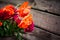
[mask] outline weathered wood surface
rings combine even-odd
[[[29,33],[23,34],[23,38],[24,37],[28,40],[60,40],[60,36],[55,35],[45,31],[38,28],[35,28],[33,32]]]
[[[1,1],[3,1],[16,4],[17,6],[17,4],[21,4],[25,1],[27,0],[6,0],[8,1],[4,0],[0,0]]]
[[[35,0],[37,5],[36,4],[36,8],[49,11],[50,12],[57,13],[55,14],[60,14],[60,0]]]
[[[60,16],[57,16],[43,12],[34,10],[31,10],[31,12],[33,15],[33,17],[35,25],[39,25],[38,26],[50,31],[60,34]]]

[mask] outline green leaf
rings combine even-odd
[[[23,39],[21,35],[20,35],[18,31],[17,36],[17,40],[22,40]]]

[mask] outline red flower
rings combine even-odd
[[[4,14],[2,9],[0,9],[0,20],[3,16],[3,14]]]
[[[21,18],[20,20],[19,17],[16,13],[13,17],[14,21],[18,24],[21,22]]]
[[[8,5],[4,7],[3,10],[4,11],[8,12],[10,14],[8,15],[13,15],[14,13],[14,9],[15,9],[13,5]]]
[[[14,9],[13,5],[7,5],[9,6],[4,6],[6,7],[2,8],[3,15],[1,12],[2,16],[2,19],[7,19],[11,17],[14,13]]]
[[[33,22],[30,26],[29,24],[29,27],[23,30],[26,32],[32,32],[34,28],[34,24]]]

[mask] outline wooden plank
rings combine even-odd
[[[56,33],[60,34],[60,16],[57,16],[43,12],[34,10],[31,10],[32,15],[33,13],[33,18],[35,25],[38,25],[40,27],[53,32]]]
[[[58,14],[60,14],[60,1],[58,0],[35,0],[35,1],[37,5],[33,7],[40,9],[47,11]]]
[[[55,35],[45,31],[38,28],[35,28],[34,31],[29,33],[23,34],[23,37],[27,39],[28,40],[60,40],[60,36]]]

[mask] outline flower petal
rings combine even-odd
[[[24,32],[32,32],[34,29],[34,24],[33,22],[30,26],[29,24],[29,27],[25,29],[24,28]]]
[[[19,8],[19,9],[26,8],[28,6],[29,2],[24,2]]]
[[[2,22],[0,22],[0,26],[2,26]]]
[[[2,8],[4,15],[3,13],[2,19],[7,19],[11,17],[13,14],[14,16],[14,12],[15,13],[12,5],[8,5],[6,6],[3,8]]]
[[[24,17],[28,15],[30,11],[31,6],[28,6],[28,2],[24,2],[18,9],[18,10],[20,17]]]
[[[30,14],[28,15],[22,19],[20,24],[18,24],[18,27],[22,28],[26,28],[30,25],[31,25],[33,21],[32,18],[32,14]]]
[[[17,14],[13,16],[13,20],[18,24],[22,21],[20,20],[18,15]]]

